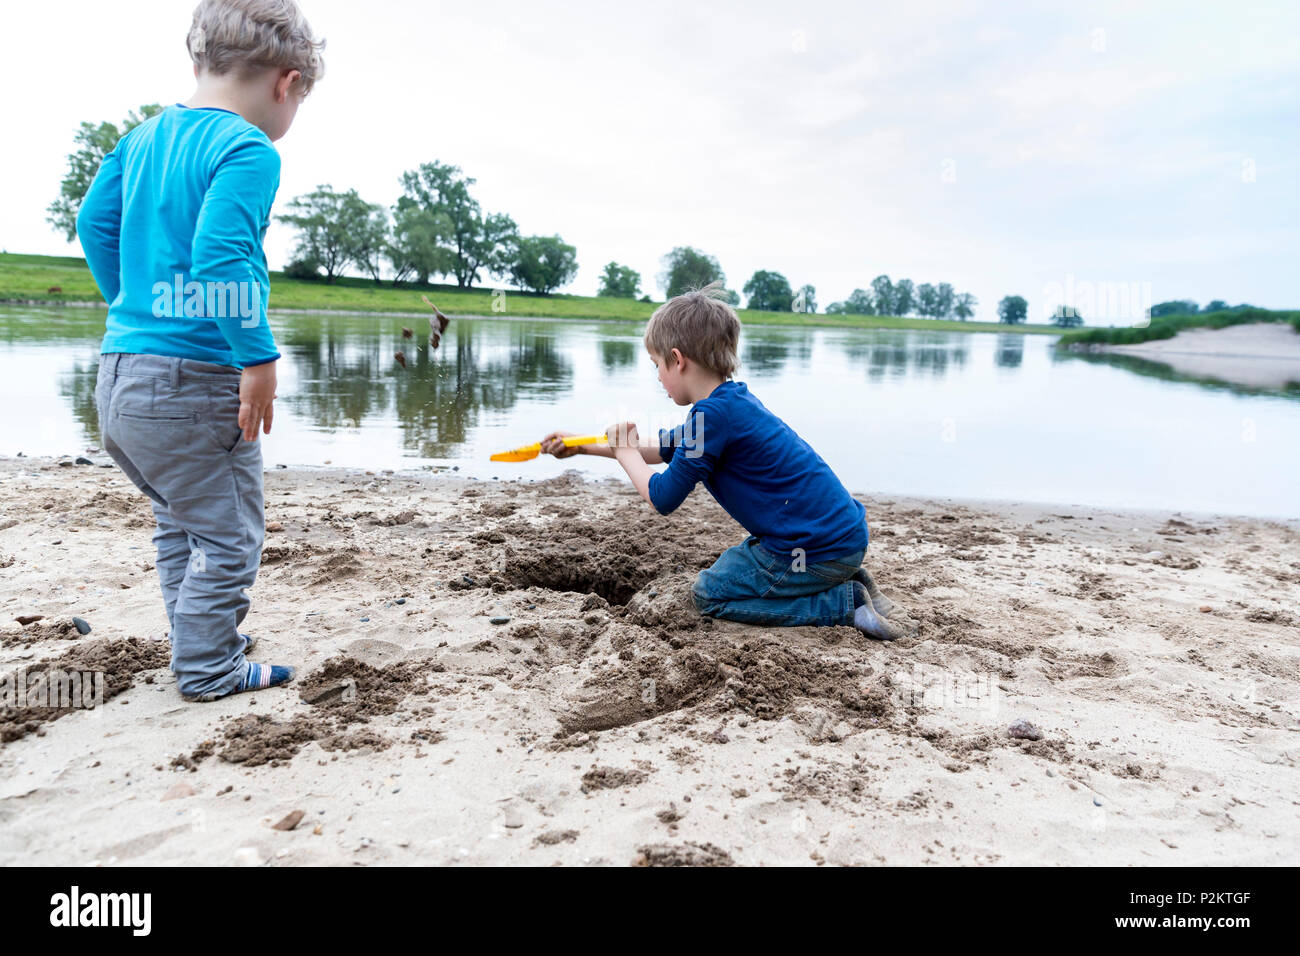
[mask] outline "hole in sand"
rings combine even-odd
[[[642,588],[656,577],[656,569],[639,566],[632,557],[621,555],[596,555],[584,554],[565,558],[558,555],[538,555],[525,558],[520,557],[508,562],[505,575],[512,584],[520,588],[539,587],[551,590],[598,594],[612,605],[624,605]]]
[[[638,508],[620,509],[601,522],[567,521],[535,526],[510,526],[502,578],[513,587],[542,587],[550,590],[597,594],[613,605],[624,605],[638,592],[662,576],[707,566],[717,557],[717,551],[700,540],[697,527],[674,527],[661,517],[643,515]]]

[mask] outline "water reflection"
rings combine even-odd
[[[1226,394],[1223,388],[1198,388],[1160,364],[1127,357],[1059,354],[1048,336],[746,326],[742,337],[740,378],[833,464],[847,486],[924,494],[1285,515],[1295,514],[1294,476],[1300,447],[1300,404],[1293,395]],[[453,321],[437,350],[429,351],[427,326],[408,340],[401,331],[412,319],[333,315],[276,316],[274,323],[282,354],[276,436],[267,446],[268,463],[380,468],[451,466],[475,477],[549,477],[570,468],[608,477],[609,461],[540,459],[507,471],[488,461],[490,454],[557,428],[603,427],[615,407],[635,418],[684,414],[658,388],[637,324],[484,319]],[[100,439],[94,399],[103,311],[0,309],[0,397],[11,410],[0,430],[0,454],[68,454]],[[862,408],[872,409],[868,442],[844,442],[845,432],[863,429]],[[1204,458],[1206,438],[1233,443],[1234,455]],[[961,442],[937,441],[940,425],[957,420]],[[1269,440],[1241,443],[1244,418]],[[1107,420],[1105,449],[1097,451],[1098,420]],[[400,348],[406,368],[393,360]]]
[[[997,366],[1003,368],[1018,368],[1022,364],[1024,352],[1024,334],[998,334],[995,356]]]
[[[1053,364],[1080,361],[1096,365],[1120,368],[1141,376],[1170,382],[1195,384],[1204,388],[1224,391],[1243,396],[1266,395],[1300,398],[1300,382],[1292,382],[1280,389],[1245,386],[1210,377],[1193,375],[1178,371],[1168,364],[1138,356],[1110,353],[1091,353],[1062,350],[1054,350],[1051,357]]]
[[[344,337],[301,328],[282,341],[282,352],[293,364],[299,385],[285,400],[294,413],[323,430],[360,427],[362,422],[392,408],[401,429],[404,452],[426,458],[450,458],[486,412],[509,412],[526,389],[531,395],[566,392],[571,386],[574,368],[558,347],[555,333],[519,325],[504,327],[510,338],[485,343],[482,327],[474,323],[460,323],[431,351],[427,332],[409,340],[383,332],[351,332]],[[405,369],[396,362],[393,355],[400,347],[406,359]],[[617,365],[630,361],[624,350],[615,350]]]
[[[59,384],[59,394],[68,400],[74,419],[83,426],[86,438],[94,444],[99,444],[100,432],[95,397],[98,365],[96,361],[74,361],[72,367],[60,375]]]
[[[912,372],[940,379],[952,369],[963,367],[966,363],[970,344],[963,335],[935,335],[931,333],[917,333],[910,338],[899,334],[888,341],[870,341],[859,337],[844,341],[844,350],[854,367],[864,367],[869,380],[878,381],[890,377],[902,377]]]
[[[646,355],[641,341],[633,339],[609,339],[599,342],[599,349],[602,367],[605,372],[611,372],[634,365],[638,359]]]

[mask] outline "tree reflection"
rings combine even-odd
[[[1018,334],[998,334],[995,352],[995,359],[997,367],[1010,368],[1017,368],[1021,365],[1023,358],[1025,336]]]
[[[98,365],[97,361],[83,362],[78,361],[73,363],[72,368],[61,375],[59,387],[59,394],[68,399],[75,419],[82,425],[87,440],[97,446],[100,442],[100,429],[95,399]]]

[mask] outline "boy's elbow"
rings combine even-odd
[[[672,513],[680,505],[681,501],[674,501],[670,499],[657,498],[652,494],[647,492],[646,498],[656,512],[661,515],[667,515]]]

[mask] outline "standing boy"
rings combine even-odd
[[[250,606],[245,591],[255,580],[264,535],[263,470],[259,431],[271,432],[278,352],[266,318],[269,279],[262,243],[279,180],[280,158],[272,144],[289,130],[301,101],[322,73],[321,47],[294,0],[204,0],[196,7],[187,40],[198,88],[188,103],[170,106],[126,134],[104,160],[82,204],[76,224],[88,265],[109,306],[95,395],[104,447],[152,504],[157,523],[154,539],[178,688],[187,700],[209,701],[232,693],[284,684],[294,669],[247,661],[253,640],[237,631]]]

